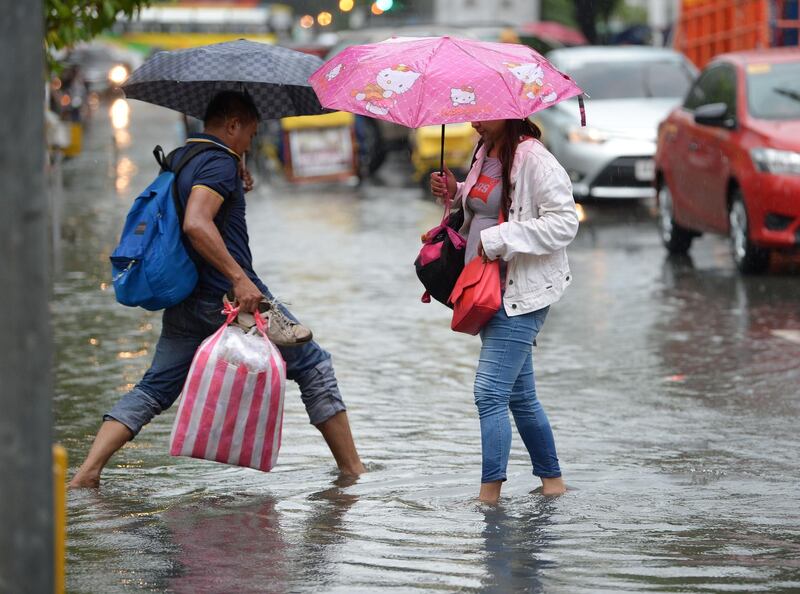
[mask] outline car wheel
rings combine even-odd
[[[734,262],[741,273],[759,273],[765,271],[769,263],[769,251],[756,246],[750,241],[749,234],[750,223],[741,190],[735,189],[733,193],[729,214],[730,234],[731,249]]]
[[[659,220],[659,225],[662,241],[665,247],[670,254],[683,254],[687,253],[696,234],[689,230],[679,225],[675,222],[672,198],[671,193],[665,181],[659,185],[658,194]]]

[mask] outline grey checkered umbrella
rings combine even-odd
[[[311,115],[325,113],[307,79],[323,63],[320,58],[282,47],[243,40],[233,41],[174,51],[163,51],[156,54],[135,70],[123,86],[126,97],[160,105],[202,119],[210,101],[219,91],[230,90],[250,93],[262,119],[273,119],[297,115]]]

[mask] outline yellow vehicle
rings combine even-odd
[[[428,177],[431,172],[439,170],[441,157],[441,125],[423,127],[412,131],[409,137],[414,180],[426,186]],[[469,169],[473,150],[478,140],[478,135],[469,123],[446,124],[445,133],[444,160],[446,165],[458,177],[463,177]]]
[[[288,117],[281,119],[281,158],[286,178],[291,182],[348,180],[357,176],[357,149],[353,114],[345,112],[334,112],[320,115]]]
[[[171,50],[193,47],[245,38],[255,41],[273,44],[277,41],[277,35],[270,30],[285,29],[292,21],[292,9],[289,5],[272,4],[268,6],[238,6],[228,2],[204,2],[179,1],[169,4],[162,3],[141,8],[132,19],[117,22],[108,38],[146,54],[156,49]]]

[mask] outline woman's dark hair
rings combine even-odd
[[[504,215],[507,221],[511,202],[511,187],[510,176],[516,150],[519,143],[526,138],[540,139],[542,134],[540,128],[528,119],[507,119],[501,136],[497,141],[499,150],[498,155],[502,169],[502,206]]]
[[[249,123],[259,120],[259,116],[258,111],[249,95],[245,93],[233,91],[222,91],[213,97],[208,106],[205,113],[204,122],[205,126],[223,124],[227,120],[234,117],[238,117],[243,123]]]

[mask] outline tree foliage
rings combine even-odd
[[[597,22],[601,21],[607,24],[612,14],[619,6],[619,0],[574,0],[575,18],[580,28],[590,43],[595,44],[600,42],[597,29]]]
[[[573,0],[543,0],[541,4],[541,20],[546,21],[555,21],[570,26],[576,26],[575,16],[575,12]]]
[[[70,47],[79,41],[87,41],[111,27],[119,17],[131,17],[140,9],[150,4],[150,0],[45,0],[44,4],[45,12],[45,42],[49,56],[53,51]]]
[[[604,24],[606,30],[608,22],[612,16],[619,16],[627,10],[625,4],[617,0],[542,0],[542,20],[553,20],[571,26],[577,25],[591,43],[595,44],[603,41],[598,31],[598,23]]]

